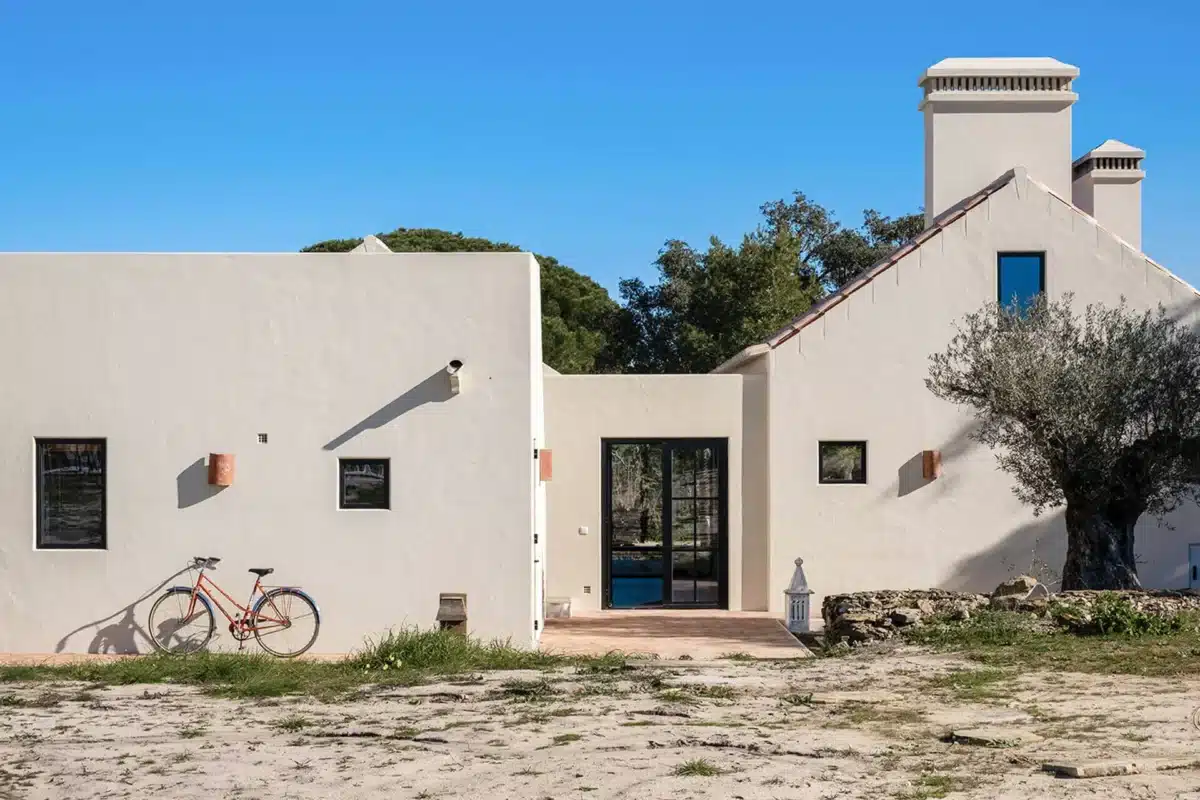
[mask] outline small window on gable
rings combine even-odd
[[[106,442],[102,439],[36,439],[36,548],[41,549],[106,549]]]
[[[1038,296],[1045,291],[1045,254],[1038,252],[1024,252],[1020,253],[999,253],[998,258],[998,300],[1003,308],[1018,316],[1024,316],[1032,306]]]
[[[866,441],[821,441],[819,445],[819,483],[824,484],[866,484],[867,478]]]
[[[369,458],[339,459],[339,507],[343,509],[390,509],[390,459]]]

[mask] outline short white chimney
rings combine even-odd
[[[918,81],[925,94],[918,108],[924,113],[925,137],[925,210],[927,223],[1017,166],[1025,167],[1030,175],[1066,198],[1071,194],[1071,107],[1077,98],[1071,83],[1080,74],[1077,68],[1050,58],[949,58],[929,67]]]
[[[1074,205],[1092,216],[1104,227],[1121,237],[1136,250],[1141,250],[1141,183],[1145,175],[1142,164],[1145,155],[1144,151],[1113,139],[1109,139],[1074,162],[1073,169],[1072,201]]]

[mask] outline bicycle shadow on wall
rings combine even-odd
[[[154,599],[162,590],[174,584],[178,577],[188,572],[190,568],[185,566],[144,592],[130,604],[104,617],[84,624],[64,635],[55,645],[55,653],[64,653],[72,637],[94,628],[93,638],[85,651],[90,654],[141,654],[155,651],[151,638],[138,619],[138,605],[146,601]]]

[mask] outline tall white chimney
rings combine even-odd
[[[925,138],[925,210],[927,223],[949,208],[972,195],[1014,167],[1023,165],[1030,175],[1065,197],[1070,196],[1072,178],[1071,159],[1071,107],[1077,98],[1071,83],[1080,74],[1077,68],[1050,58],[949,58],[929,67],[918,81],[925,93],[918,109],[924,112]]]
[[[1141,251],[1141,183],[1145,175],[1141,165],[1145,155],[1144,151],[1113,139],[1109,139],[1074,162],[1073,169],[1072,203],[1092,216],[1103,226],[1119,236],[1136,249]]]

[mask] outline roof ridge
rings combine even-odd
[[[758,342],[748,346],[715,368],[712,372],[724,372],[735,368],[748,359],[766,353],[782,344],[877,277],[941,232],[1016,178],[1034,185],[1064,204],[1104,232],[1199,297],[1200,291],[1117,234],[1042,182],[1030,176],[1024,167],[1014,167],[973,195],[966,198],[937,216],[930,226],[859,274],[856,278],[792,319],[789,323]]]
[[[947,209],[935,218],[931,224],[915,236],[867,268],[847,284],[795,317],[786,325],[768,336],[763,342],[774,348],[811,322],[813,318],[823,314],[892,266],[902,258],[921,246],[1013,180],[1017,174],[1017,169],[1011,169],[979,191]]]

